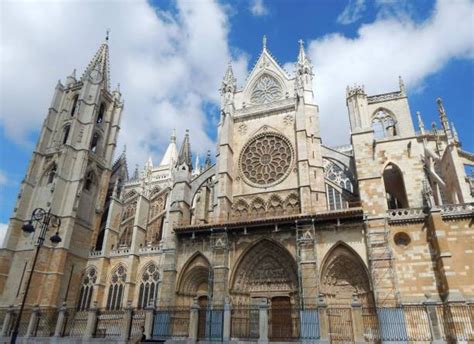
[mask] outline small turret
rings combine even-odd
[[[159,165],[161,166],[165,166],[165,165],[169,166],[173,166],[176,161],[177,161],[178,153],[176,143],[176,132],[173,128],[172,134],[170,138],[170,142],[164,155]]]
[[[192,170],[192,159],[191,148],[189,138],[189,131],[187,128],[186,132],[185,137],[181,146],[176,165],[177,168],[181,169],[186,168],[190,171]]]
[[[211,158],[211,153],[209,149],[207,152],[207,154],[204,166],[204,170],[206,170],[212,165]]]

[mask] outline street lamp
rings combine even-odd
[[[20,322],[27,296],[32,277],[34,272],[35,266],[39,253],[39,251],[44,242],[46,233],[49,228],[55,229],[56,230],[55,234],[50,237],[50,241],[54,244],[58,244],[62,240],[58,232],[61,224],[61,220],[57,215],[52,214],[50,210],[47,211],[41,208],[36,208],[33,212],[30,220],[21,227],[23,231],[28,234],[35,232],[35,224],[39,224],[40,230],[36,245],[36,250],[31,269],[24,292],[20,309],[18,316],[16,319],[11,339],[12,344],[16,343],[16,339],[18,335]]]

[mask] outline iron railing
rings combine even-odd
[[[140,309],[136,309],[138,310],[133,310],[132,315],[132,319],[130,327],[130,338],[141,338],[143,331],[145,323],[146,310]]]
[[[87,326],[88,316],[88,311],[76,311],[76,309],[67,309],[65,316],[65,324],[64,329],[62,335],[72,337],[82,337],[85,335]]]
[[[38,320],[35,331],[31,335],[38,337],[48,337],[53,336],[55,331],[58,315],[57,309],[51,308],[47,309],[40,309],[38,313]]]
[[[231,316],[231,338],[239,340],[255,340],[259,338],[259,308],[254,305],[243,306],[239,305],[232,307]]]
[[[190,307],[169,307],[167,308],[160,308],[155,311],[153,325],[153,330],[152,334],[153,338],[161,339],[172,338],[187,338],[189,333]]]
[[[123,329],[129,324],[125,324],[124,319],[125,310],[97,310],[97,316],[96,327],[94,333],[94,338],[116,338],[121,336]]]

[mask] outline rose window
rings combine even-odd
[[[259,78],[252,92],[251,98],[251,102],[255,104],[263,104],[271,102],[280,99],[282,96],[283,92],[281,87],[277,80],[273,77],[266,74]]]
[[[292,147],[288,139],[281,135],[274,133],[263,133],[253,138],[245,145],[240,158],[240,167],[245,181],[253,186],[262,187],[270,186],[279,182],[285,178],[289,172],[293,157],[292,151]]]

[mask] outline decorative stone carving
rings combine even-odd
[[[287,115],[283,118],[283,120],[285,125],[289,126],[293,124],[293,119],[294,121],[293,115],[289,114]]]
[[[237,268],[233,285],[233,291],[247,293],[254,292],[291,291],[295,290],[297,283],[294,262],[293,258],[283,249],[274,243],[268,240],[263,240],[255,245],[246,255],[242,260]]]
[[[242,175],[245,182],[253,186],[260,187],[266,187],[277,184],[283,180],[289,173],[293,160],[293,149],[288,139],[280,134],[268,132],[259,134],[250,140],[243,148],[240,158],[240,166]]]
[[[281,99],[283,95],[283,91],[281,86],[277,80],[273,77],[267,74],[263,74],[257,81],[252,91],[251,98],[251,102],[254,104],[262,104],[269,103]]]
[[[245,134],[247,131],[247,125],[244,123],[243,123],[239,125],[238,130],[240,134]]]

